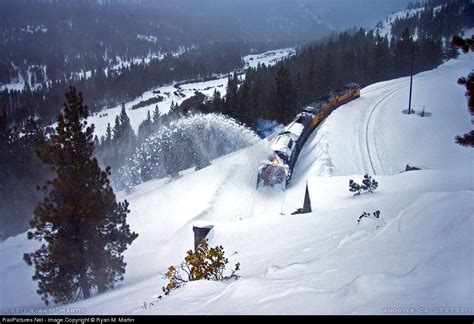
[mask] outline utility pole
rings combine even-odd
[[[409,114],[411,114],[411,108],[412,94],[413,76],[414,60],[414,56],[415,44],[413,41],[412,50],[411,65],[410,82],[409,100],[408,113]]]

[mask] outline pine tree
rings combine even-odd
[[[122,103],[121,112],[119,116],[120,123],[123,133],[123,135],[128,135],[129,131],[130,133],[131,127],[130,120],[126,112],[125,105],[126,104]]]
[[[390,65],[391,61],[391,55],[389,46],[389,42],[387,37],[383,38],[377,35],[376,39],[376,43],[375,48],[373,52],[373,55],[369,62],[369,67],[371,64],[373,68],[372,75],[374,81],[381,81],[387,73],[386,71]]]
[[[360,184],[356,183],[354,180],[350,179],[349,182],[349,190],[350,192],[354,192],[354,196],[356,195],[360,195],[362,189]]]
[[[214,90],[213,97],[211,103],[211,108],[209,112],[217,112],[221,111],[222,107],[222,100],[220,92],[216,89]]]
[[[113,147],[114,150],[113,155],[113,159],[107,161],[114,170],[118,170],[125,164],[126,160],[134,151],[136,147],[137,143],[137,139],[135,134],[131,126],[130,120],[126,112],[125,106],[122,102],[122,108],[120,114],[116,116],[114,128]]]
[[[35,266],[34,280],[38,281],[38,292],[47,305],[51,300],[55,303],[69,303],[81,298],[88,299],[94,291],[102,292],[113,287],[117,281],[123,280],[126,265],[122,254],[138,235],[131,232],[125,218],[129,212],[127,201],[117,202],[108,178],[110,171],[109,167],[104,171],[99,168],[97,161],[92,155],[94,150],[93,135],[94,126],[87,126],[88,108],[83,103],[82,95],[71,87],[66,96],[67,102],[64,106],[64,112],[58,116],[58,123],[55,134],[37,148],[38,157],[56,173],[56,177],[42,188],[47,196],[35,209],[28,238],[43,242],[37,251],[23,255],[26,264]]]
[[[296,92],[294,87],[288,70],[282,65],[278,69],[275,79],[276,103],[275,112],[278,119],[287,122],[291,120],[294,116],[297,111]]]
[[[378,182],[370,176],[367,173],[365,176],[364,174],[364,178],[362,181],[362,187],[361,185],[362,190],[367,191],[372,193],[372,192],[376,190],[378,186]]]
[[[179,109],[179,105],[173,101],[172,100],[170,107],[169,114],[173,114],[178,113]]]
[[[150,111],[148,109],[147,113],[147,117],[146,119],[150,124],[152,122],[151,115]]]
[[[108,123],[106,130],[105,138],[105,142],[108,144],[110,144],[112,142],[113,136],[112,129],[110,123]]]
[[[126,112],[125,107],[126,106],[122,105],[122,109],[120,115],[121,134],[126,145],[128,146],[129,150],[133,149],[136,143],[136,137],[131,125],[130,120]]]
[[[113,140],[116,141],[120,138],[122,137],[120,119],[119,115],[117,115],[114,122],[113,135]]]
[[[448,39],[446,42],[444,55],[446,59],[456,59],[459,55],[458,49],[456,45]]]
[[[401,75],[405,76],[410,74],[412,52],[414,44],[410,31],[407,27],[402,34],[401,39],[395,41],[394,50],[394,60],[393,65],[396,75]]]
[[[232,77],[229,76],[228,80],[226,100],[224,109],[223,113],[228,115],[235,116],[237,113],[239,107],[238,106],[238,99],[237,95],[238,87],[238,78],[236,72],[234,72]]]
[[[142,140],[149,136],[153,131],[153,123],[150,111],[148,111],[147,114],[147,118],[139,125],[138,134],[138,138]]]
[[[466,77],[462,77],[458,79],[458,84],[465,86],[466,90],[466,95],[468,99],[468,110],[471,116],[474,116],[474,70]],[[468,53],[470,51],[474,51],[474,36],[471,37],[471,39],[464,39],[455,35],[452,40],[453,44],[462,49],[464,53]],[[474,130],[473,130],[461,136],[456,136],[455,140],[457,144],[468,147],[474,147]],[[474,125],[474,121],[471,117],[471,124],[472,122]]]
[[[249,109],[250,105],[250,90],[247,83],[243,83],[240,88],[238,94],[238,99],[237,101],[239,105],[239,107],[233,116],[245,124],[250,124],[251,122],[250,117],[250,113]]]
[[[94,142],[94,147],[98,147],[100,145],[100,141],[98,136],[96,135],[95,135],[93,140]]]

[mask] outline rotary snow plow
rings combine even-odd
[[[289,172],[288,166],[278,161],[278,158],[274,157],[272,161],[263,161],[259,169],[258,173],[257,188],[264,186],[265,187],[271,187],[278,186],[276,187],[286,188],[287,181]]]
[[[271,187],[277,186],[285,189],[291,177],[291,172],[296,160],[295,155],[298,154],[297,145],[297,140],[304,128],[301,124],[291,123],[285,130],[276,137],[271,147],[273,153],[268,160],[262,162],[258,173],[257,188],[262,186]]]

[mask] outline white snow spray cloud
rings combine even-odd
[[[259,138],[253,131],[230,118],[219,114],[195,114],[173,121],[168,125],[163,125],[153,134],[148,137],[136,150],[127,163],[120,171],[120,187],[128,188],[148,180],[178,175],[179,171],[194,167],[198,169],[208,166],[211,160],[249,146],[258,142]]]

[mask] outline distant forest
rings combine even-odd
[[[412,53],[414,53],[414,73],[435,68],[445,60],[456,57],[459,53],[451,41],[452,36],[462,32],[463,28],[474,27],[474,4],[469,0],[451,0],[435,13],[433,9],[439,1],[426,3],[426,9],[413,18],[399,19],[393,24],[393,37],[389,39],[362,29],[351,30],[299,49],[298,54],[271,67],[262,66],[248,70],[244,81],[240,82],[236,75],[229,79],[226,96],[222,98],[216,91],[213,99],[199,104],[194,107],[202,112],[222,112],[256,129],[258,119],[276,120],[282,123],[288,123],[302,107],[309,104],[320,96],[351,82],[358,82],[362,87],[376,82],[410,75]],[[403,32],[398,31],[403,27]]]
[[[52,123],[62,106],[62,98],[69,85],[74,85],[86,95],[91,112],[133,99],[145,91],[164,84],[191,78],[207,77],[213,74],[224,73],[243,67],[241,57],[250,53],[260,52],[288,45],[288,42],[243,40],[235,37],[214,37],[206,33],[208,25],[187,21],[185,16],[175,13],[171,16],[167,10],[159,10],[127,3],[120,4],[113,2],[109,5],[100,4],[96,1],[15,1],[5,0],[0,2],[0,35],[2,39],[0,46],[0,85],[21,81],[26,83],[22,89],[0,91],[0,102],[6,105],[10,121],[19,124],[25,123],[28,117],[35,117],[42,126]]]
[[[80,77],[67,78],[65,77],[48,83],[44,82],[38,88],[33,88],[27,83],[23,90],[0,91],[0,101],[6,104],[11,121],[22,124],[28,118],[34,116],[41,125],[51,124],[55,119],[61,107],[62,98],[69,85],[73,84],[84,93],[91,111],[95,112],[105,107],[112,107],[122,102],[131,100],[139,96],[145,91],[174,81],[204,77],[243,68],[242,55],[248,54],[254,46],[262,50],[266,50],[275,45],[265,44],[227,43],[218,43],[202,44],[198,47],[187,50],[179,56],[167,55],[162,59],[154,59],[149,62],[143,61],[120,66],[116,71],[105,72],[103,67],[92,70],[89,78]]]

